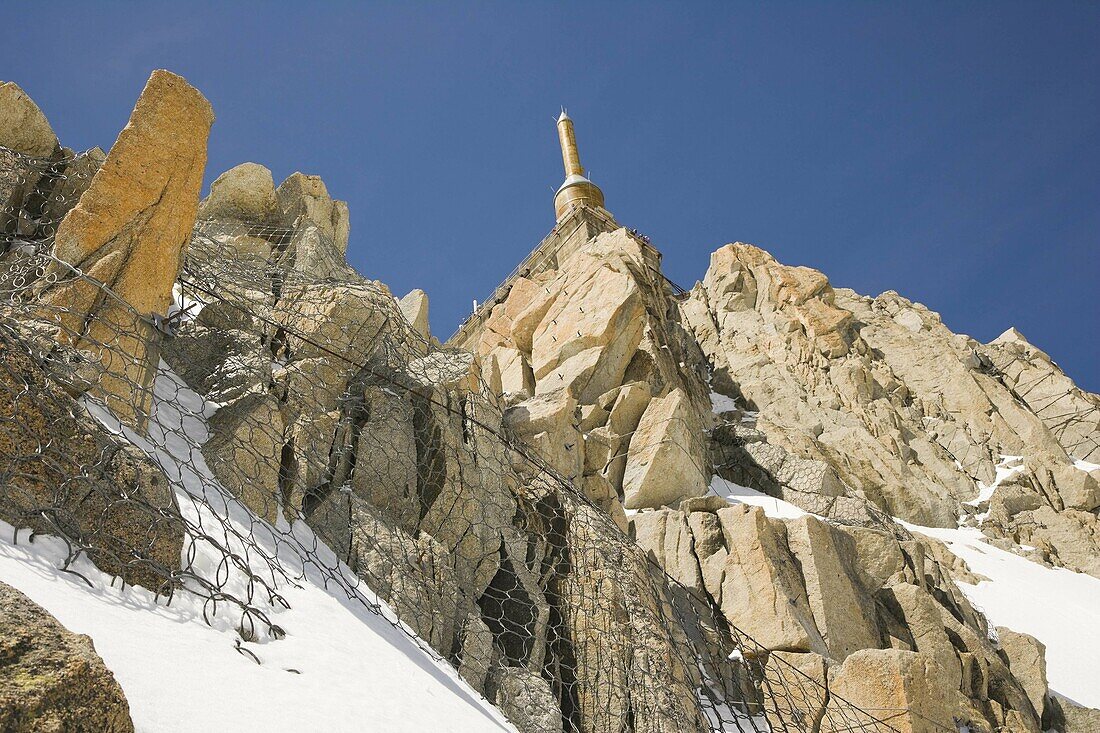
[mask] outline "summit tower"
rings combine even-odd
[[[604,197],[602,191],[585,176],[585,171],[580,160],[573,122],[563,107],[557,122],[557,127],[565,174],[565,180],[555,193],[554,202],[557,221],[561,221],[571,209],[577,206],[604,207]]]

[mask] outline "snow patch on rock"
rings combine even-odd
[[[997,548],[987,543],[981,531],[975,528],[948,529],[923,527],[900,522],[909,529],[945,542],[950,551],[965,561],[973,572],[990,579],[974,585],[957,583],[971,602],[983,609],[992,624],[1032,635],[1045,644],[1048,680],[1051,690],[1084,706],[1100,707],[1100,653],[1100,579],[1061,568],[1048,568],[1024,557]]]

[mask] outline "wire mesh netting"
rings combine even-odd
[[[95,166],[80,167],[86,155],[39,161],[0,149],[7,197],[0,243],[0,515],[24,542],[38,532],[65,539],[70,563],[85,555],[106,572],[159,593],[166,604],[182,594],[201,598],[208,623],[234,628],[244,640],[280,637],[274,611],[287,604],[279,589],[315,576],[329,589],[384,615],[388,608],[427,652],[454,665],[465,679],[525,730],[606,731],[890,731],[891,711],[864,711],[829,693],[824,679],[791,664],[728,625],[710,598],[673,580],[579,489],[508,431],[501,403],[470,354],[434,345],[411,327],[386,286],[359,277],[316,228],[211,220],[197,222],[176,283],[174,307],[166,314],[138,314],[108,285],[53,256],[53,238],[61,218],[75,203]]]

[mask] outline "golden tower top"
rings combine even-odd
[[[557,122],[557,126],[566,178],[555,194],[554,202],[557,220],[561,220],[566,213],[574,207],[582,205],[604,207],[604,199],[602,191],[584,176],[585,172],[580,160],[573,123],[563,107]]]

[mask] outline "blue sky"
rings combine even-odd
[[[563,176],[552,118],[563,103],[576,121],[583,160],[620,222],[649,234],[664,254],[666,275],[688,288],[704,274],[710,252],[729,241],[755,242],[784,262],[819,267],[835,284],[873,295],[891,288],[940,312],[949,326],[985,342],[1014,324],[1086,388],[1099,391],[1100,234],[1100,3],[642,3],[369,4],[365,3],[73,3],[56,1],[7,5],[0,77],[18,81],[42,107],[66,146],[111,145],[151,69],[164,67],[188,77],[216,107],[206,181],[241,161],[263,162],[281,179],[295,170],[322,175],[333,195],[349,202],[353,219],[349,259],[362,273],[387,282],[398,295],[419,286],[431,295],[433,331],[444,338],[553,225],[552,191]]]

